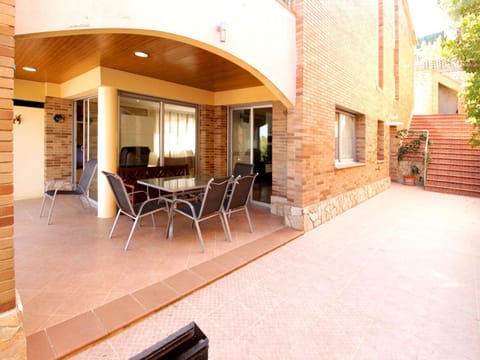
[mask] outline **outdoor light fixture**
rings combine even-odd
[[[140,51],[136,51],[134,52],[135,56],[143,58],[148,58],[149,56],[149,54],[145,52]]]
[[[21,118],[21,114],[17,115],[16,114],[13,120],[13,124],[19,124],[17,125],[21,124],[22,120]]]
[[[225,42],[226,40],[226,29],[225,24],[226,23],[222,22],[217,26],[217,30],[219,33],[219,38],[220,42]]]
[[[37,70],[38,69],[31,67],[25,66],[21,68],[24,70],[30,72],[36,72]]]
[[[61,114],[55,114],[53,118],[55,122],[59,123],[63,123],[65,120],[65,116]]]

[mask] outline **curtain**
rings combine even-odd
[[[164,157],[178,157],[193,156],[195,152],[196,128],[195,119],[195,115],[192,113],[175,110],[166,110],[164,116]]]

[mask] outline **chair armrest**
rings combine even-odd
[[[135,191],[135,186],[131,184],[125,183],[124,184],[124,185],[127,191],[127,193],[131,194],[132,192],[132,195]]]
[[[192,212],[192,214],[195,214],[194,208],[191,202],[190,202],[186,200],[177,198],[177,199],[174,200],[172,204],[172,209],[178,204],[176,203],[181,203],[185,204],[189,206]]]
[[[67,188],[67,187],[73,190],[74,186],[70,181],[64,180],[50,180],[52,181],[48,181],[45,186],[45,191],[52,190],[58,191],[59,190]]]
[[[142,203],[138,211],[139,215],[143,213],[143,208],[147,205],[151,203],[155,203],[156,202],[161,203],[159,202],[164,201],[165,203],[165,209],[168,213],[169,208],[168,203],[165,198],[161,196],[161,197],[152,198],[147,200]]]

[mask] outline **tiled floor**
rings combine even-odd
[[[209,359],[368,359],[391,360],[412,359],[471,360],[480,359],[480,198],[474,198],[427,192],[419,188],[393,184],[392,188],[223,278],[74,356],[74,360],[95,359],[126,359],[151,345],[191,321],[195,321],[209,338]]]
[[[92,209],[83,209],[77,198],[57,200],[51,226],[47,226],[45,217],[39,218],[40,199],[17,201],[15,205],[15,249],[16,283],[24,308],[24,318],[29,346],[35,344],[34,355],[30,350],[29,359],[52,358],[50,346],[59,354],[66,354],[73,348],[68,344],[72,335],[77,337],[76,341],[88,343],[92,337],[101,337],[125,325],[128,320],[134,320],[210,282],[250,260],[240,253],[248,248],[259,253],[279,245],[275,240],[269,241],[269,236],[285,228],[281,217],[273,216],[266,207],[250,206],[255,232],[249,233],[245,215],[241,213],[233,214],[230,220],[233,242],[226,242],[219,220],[213,219],[202,224],[202,231],[206,244],[206,251],[202,254],[196,232],[186,220],[179,217],[175,219],[174,237],[171,241],[164,238],[166,213],[160,213],[157,219],[157,228],[152,227],[150,218],[146,218],[142,227],[138,228],[127,252],[123,248],[132,222],[125,218],[121,219],[112,239],[107,238],[113,219],[98,219]],[[287,230],[291,235],[284,236],[287,240],[293,235],[298,237],[298,232]],[[84,328],[86,333],[79,332],[77,328]],[[46,345],[45,353],[38,349]],[[94,323],[98,318],[101,322],[100,326]]]

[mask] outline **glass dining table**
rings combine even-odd
[[[137,183],[141,185],[172,194],[175,197],[177,194],[188,191],[201,190],[205,188],[208,182],[212,177],[211,175],[200,174],[202,175],[190,176],[164,177],[158,178],[153,178],[143,179],[137,180]]]
[[[214,176],[203,174],[193,176],[182,176],[170,177],[150,178],[137,180],[138,184],[157,190],[161,192],[171,194],[172,198],[172,201],[176,199],[179,194],[184,194],[189,192],[205,190],[209,180]],[[171,238],[173,234],[173,224],[167,224],[166,237]]]

